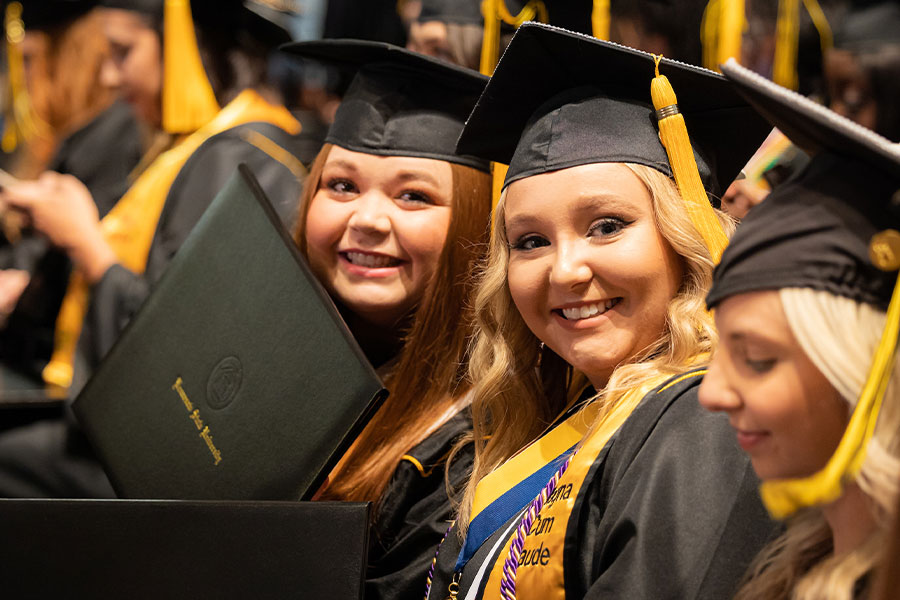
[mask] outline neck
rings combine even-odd
[[[832,532],[834,555],[836,556],[848,553],[860,546],[877,528],[876,521],[870,510],[869,501],[857,484],[853,483],[847,485],[843,493],[838,499],[822,508],[822,512]]]
[[[398,335],[400,328],[385,328],[374,324],[360,317],[346,308],[339,306],[340,311],[351,332],[365,355],[374,368],[378,368],[398,355],[403,343],[402,336]]]

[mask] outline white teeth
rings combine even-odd
[[[614,298],[601,303],[590,304],[579,307],[561,309],[563,316],[568,320],[577,320],[589,318],[606,312],[618,303],[618,298]]]
[[[345,255],[348,261],[353,264],[370,268],[381,268],[391,266],[399,261],[398,260],[388,256],[378,255],[379,256],[358,252],[346,252]]]

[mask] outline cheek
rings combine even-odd
[[[540,294],[542,277],[537,264],[530,263],[526,264],[517,264],[516,260],[512,260],[509,265],[507,275],[507,285],[514,304],[524,319],[529,322],[534,314],[538,312],[538,299]]]
[[[394,221],[393,228],[399,243],[413,260],[413,264],[420,269],[430,273],[437,266],[440,256],[447,241],[451,213],[449,208],[437,207],[424,211],[419,215],[402,215]]]
[[[319,260],[324,256],[331,254],[334,246],[341,238],[346,228],[347,220],[340,206],[336,203],[322,199],[318,193],[313,197],[306,216],[305,231],[308,252],[310,261]]]

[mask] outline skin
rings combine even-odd
[[[446,24],[438,21],[430,21],[426,22],[411,22],[406,49],[437,58],[449,62],[454,62],[448,39],[448,30]]]
[[[450,163],[434,159],[373,155],[350,151],[336,146],[330,152],[317,190],[309,206],[306,223],[307,251],[310,265],[329,293],[351,311],[369,323],[384,328],[393,328],[409,314],[422,297],[437,265],[446,240],[452,213],[453,184]],[[363,264],[367,260],[379,261],[375,266]]]
[[[826,54],[823,65],[829,96],[831,101],[829,107],[836,112],[870,129],[875,130],[877,123],[877,103],[873,97],[870,83],[852,54],[848,51],[832,49]]]
[[[158,33],[150,26],[145,17],[135,12],[118,9],[105,9],[103,13],[104,19],[104,30],[110,45],[110,58],[104,62],[101,74],[101,83],[119,91],[123,99],[130,103],[141,120],[156,127],[161,125],[162,58],[161,42]]]
[[[504,216],[510,249],[508,284],[512,299],[532,333],[570,364],[585,373],[597,389],[602,389],[615,367],[653,344],[664,331],[667,306],[678,290],[683,277],[683,262],[658,231],[649,191],[628,168],[620,164],[589,164],[533,176],[513,182],[508,188]],[[576,308],[612,300],[616,304],[609,310],[582,320],[565,319],[561,309]]]
[[[774,290],[734,295],[716,307],[715,319],[721,343],[698,390],[700,403],[708,410],[726,412],[736,433],[738,441],[749,455],[757,475],[763,480],[806,477],[822,469],[836,449],[849,421],[849,406],[805,354],[790,330],[779,296]],[[847,553],[862,544],[877,527],[868,499],[855,483],[848,483],[839,499],[820,508],[832,531],[835,555]]]

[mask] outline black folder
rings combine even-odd
[[[228,500],[308,500],[383,398],[384,388],[328,296],[309,269],[249,170],[243,164],[203,215],[150,296],[75,401],[73,409],[120,497]]]
[[[124,599],[319,599],[361,599],[367,550],[368,505],[354,503],[154,501],[126,500],[0,500],[0,596],[14,600],[57,598]]]

